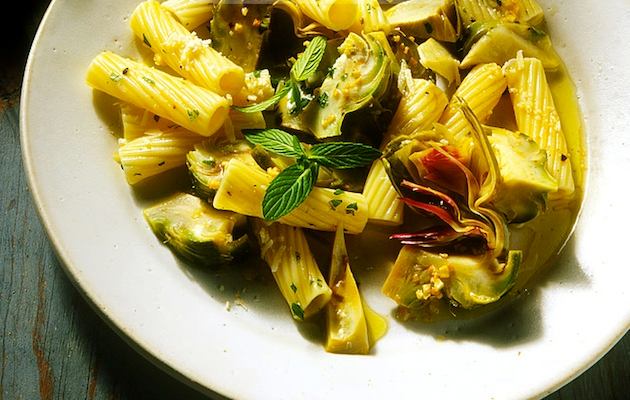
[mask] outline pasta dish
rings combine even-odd
[[[388,271],[380,292],[392,300],[399,323],[412,319],[430,321],[446,318],[468,318],[495,308],[518,295],[561,248],[571,230],[580,205],[584,167],[580,117],[573,86],[549,36],[542,7],[534,0],[415,0],[384,2],[373,0],[279,0],[272,2],[237,0],[145,0],[130,15],[129,24],[146,59],[134,59],[107,50],[95,56],[87,70],[87,85],[110,96],[120,110],[121,130],[114,158],[129,185],[165,185],[165,171],[187,170],[186,181],[167,198],[144,210],[144,218],[159,240],[186,262],[207,268],[235,268],[258,258],[267,264],[296,324],[321,314],[325,323],[325,350],[336,353],[368,354],[387,328],[386,319],[373,311],[362,296],[361,271],[368,266]],[[314,240],[325,243],[326,251],[315,251]]]

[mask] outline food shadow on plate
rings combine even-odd
[[[563,290],[589,285],[589,278],[583,271],[576,256],[575,246],[576,242],[574,236],[568,242],[562,252],[547,263],[536,276],[532,278],[525,288],[493,305],[489,306],[478,314],[474,314],[465,319],[447,320],[436,322],[409,321],[405,322],[397,322],[415,333],[428,335],[447,341],[484,343],[497,348],[509,348],[535,341],[543,335],[542,317],[545,312],[542,295],[545,288],[562,286]]]

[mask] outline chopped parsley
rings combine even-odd
[[[342,200],[338,199],[333,199],[329,201],[329,205],[330,204],[332,210],[336,210],[336,209],[342,202]]]
[[[351,203],[346,206],[346,214],[356,215],[355,214],[355,212],[358,211],[358,206],[356,202],[352,203]]]
[[[187,114],[190,121],[194,121],[195,120],[199,117],[200,113],[199,110],[194,109],[192,110],[187,110]]]
[[[291,309],[294,316],[296,318],[300,320],[304,320],[304,311],[299,303],[292,303],[291,305]]]

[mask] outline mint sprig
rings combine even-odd
[[[290,166],[278,174],[270,184],[265,193],[262,204],[262,213],[265,220],[272,221],[277,220],[288,214],[305,201],[316,183],[320,166],[337,169],[347,169],[360,167],[368,165],[381,156],[381,152],[373,147],[361,143],[343,142],[332,142],[314,145],[308,150],[299,142],[296,136],[279,129],[268,129],[244,130],[244,136],[251,143],[259,146],[272,153],[296,159],[296,164]],[[335,195],[342,194],[335,190]],[[352,214],[357,210],[352,209]]]
[[[270,184],[265,193],[262,204],[263,214],[264,219],[272,221],[276,220],[284,216],[304,202],[310,193],[317,179],[319,168],[318,164],[314,163],[297,163],[286,168],[278,175],[274,179]]]
[[[381,156],[381,152],[373,147],[361,143],[343,142],[332,142],[314,145],[310,150],[310,159],[317,162],[321,165],[326,167],[338,169],[348,169],[355,168],[367,165]]]
[[[300,158],[306,156],[306,154],[297,137],[279,129],[270,128],[272,129],[254,129],[248,130],[245,136],[246,140],[253,144],[261,146],[268,151],[285,157]]]
[[[321,36],[317,36],[310,41],[305,50],[297,59],[290,71],[290,78],[273,96],[263,102],[244,107],[232,107],[236,110],[245,113],[252,113],[266,110],[270,107],[274,106],[289,93],[294,104],[291,110],[291,114],[296,114],[302,111],[308,104],[312,98],[311,96],[305,96],[302,92],[300,83],[310,78],[317,70],[325,52],[327,41],[325,37]]]

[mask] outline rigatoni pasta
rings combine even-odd
[[[290,226],[278,223],[268,225],[257,219],[254,223],[254,230],[260,245],[262,258],[269,266],[280,291],[290,308],[294,318],[300,320],[306,319],[314,315],[328,303],[332,292],[325,280],[314,258],[302,229],[294,226]]]
[[[157,63],[167,65],[179,74],[194,83],[222,95],[228,93],[234,95],[240,91],[244,84],[244,70],[220,54],[195,34],[189,31],[155,0],[146,0],[139,5],[131,16],[130,21],[131,28],[140,40],[155,53],[155,59]]]
[[[197,134],[204,136],[210,136],[218,130],[227,118],[229,103],[226,99],[208,90],[195,85],[183,79],[175,77],[166,73],[138,62],[124,58],[111,52],[103,52],[93,59],[88,69],[87,76],[87,83],[92,87],[119,99],[150,111],[158,116],[166,118]]]
[[[213,11],[217,0],[167,0],[160,5],[172,13],[173,13],[182,25],[188,30],[192,30],[209,21],[212,17]]]
[[[291,213],[278,221],[284,224],[300,227],[325,231],[334,231],[341,222],[348,233],[357,234],[362,232],[367,222],[368,210],[367,204],[363,195],[344,191],[338,192],[332,189],[314,188],[305,202]],[[261,169],[250,165],[234,158],[227,166],[223,180],[214,198],[213,204],[216,209],[233,211],[245,215],[261,218],[263,213],[260,207],[266,189],[274,178]]]
[[[566,141],[558,113],[556,109],[551,91],[548,85],[543,66],[539,60],[531,58],[525,58],[521,56],[506,63],[504,69],[515,113],[518,129],[531,138],[543,149],[547,152],[547,167],[558,182],[558,192],[563,197],[569,197],[573,195],[575,188],[569,154]]]
[[[350,0],[302,0],[297,3],[303,13],[327,28],[336,31],[347,29],[353,25],[357,19],[359,14],[359,9],[356,1]]]
[[[459,99],[463,99],[469,106],[479,120],[483,123],[489,118],[494,108],[498,103],[507,87],[507,84],[501,67],[496,64],[481,64],[474,67],[463,80],[449,103],[439,121],[451,132],[454,145],[460,147],[470,143],[470,126],[464,117],[459,111]]]

